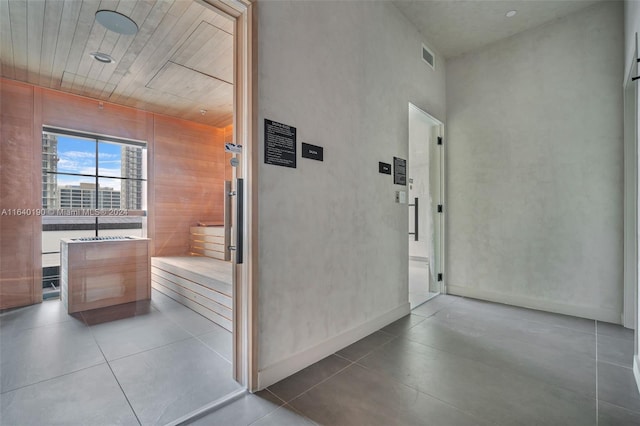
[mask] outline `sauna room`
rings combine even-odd
[[[133,416],[142,424],[169,423],[241,387],[232,377],[232,266],[229,248],[232,223],[229,191],[235,172],[231,162],[238,154],[225,151],[225,143],[234,143],[234,21],[204,2],[185,0],[44,0],[38,1],[10,0],[2,2],[0,12],[1,46],[0,113],[2,121],[0,159],[0,256],[1,392],[18,404],[53,386],[91,395],[99,402],[105,398],[124,401],[122,423]],[[74,398],[60,394],[55,403],[63,405]]]

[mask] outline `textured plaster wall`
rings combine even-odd
[[[631,64],[634,59],[636,44],[636,33],[640,32],[640,1],[625,1],[625,73],[624,78],[628,78]],[[636,378],[637,384],[640,390],[640,372],[638,362],[640,361],[638,357],[640,353],[640,340],[638,333],[640,330],[640,316],[638,309],[640,306],[640,289],[636,288],[635,321],[635,332],[636,334],[634,348],[634,370],[636,373]],[[640,264],[637,264],[638,270],[640,277]],[[633,160],[638,164],[638,158]],[[640,112],[639,108],[636,113]]]
[[[447,63],[448,177],[448,223],[447,280],[450,292],[619,323],[622,305],[622,271],[623,145],[622,141],[623,8],[620,2],[605,2],[568,17],[520,34]]]
[[[268,1],[259,3],[258,15],[259,81],[259,228],[259,368],[263,369],[408,303],[408,206],[394,203],[394,191],[408,188],[394,185],[392,177],[378,173],[378,161],[392,162],[393,156],[406,158],[408,153],[408,102],[413,103],[443,121],[445,113],[444,60],[439,56],[436,72],[421,61],[421,37],[390,2]],[[296,126],[298,139],[298,167],[293,169],[264,164],[264,118]],[[324,162],[301,159],[300,142],[324,146]]]
[[[630,69],[630,65],[634,56],[636,45],[635,34],[640,31],[640,1],[636,0],[628,0],[624,2],[625,30],[625,72],[624,77],[626,77]]]

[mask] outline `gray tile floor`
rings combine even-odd
[[[191,423],[195,425],[453,425],[599,425],[640,425],[640,399],[631,369],[633,332],[616,325],[456,297],[440,295],[415,309],[411,314],[257,394],[249,394]],[[37,306],[9,312],[0,315],[1,402],[0,421],[2,425],[35,425],[164,424],[239,387],[230,378],[230,335],[204,318],[155,292],[152,305],[124,306],[114,311],[71,317],[62,312],[58,303],[47,302]],[[112,320],[125,315],[127,320]]]
[[[196,425],[245,425],[251,423],[281,425],[315,424],[330,425],[433,425],[437,426],[494,425],[611,426],[640,425],[640,399],[631,368],[633,332],[616,325],[450,296],[439,296],[415,309],[413,313],[255,395],[250,395],[196,421]]]
[[[0,422],[3,426],[54,425],[147,425],[166,424],[241,387],[232,379],[230,358],[232,341],[231,334],[214,323],[167,297],[154,291],[151,302],[127,304],[68,316],[58,300],[0,313]]]

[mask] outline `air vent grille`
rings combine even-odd
[[[427,63],[432,69],[435,69],[435,56],[432,51],[428,49],[425,45],[422,45],[422,57],[423,61]]]

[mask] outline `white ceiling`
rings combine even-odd
[[[536,27],[558,18],[569,15],[579,10],[604,0],[393,0],[396,5],[407,18],[425,37],[429,45],[447,58],[451,58],[471,51],[526,30]],[[511,10],[517,10],[517,15],[509,19],[504,15]]]
[[[197,1],[185,0],[0,0],[0,74],[4,77],[102,100],[221,127],[233,123],[233,22]],[[102,9],[113,10],[128,16],[137,23],[139,30],[135,35],[120,35],[107,29],[95,21],[95,12]],[[117,61],[111,65],[96,62],[89,54],[97,51],[111,55]]]

